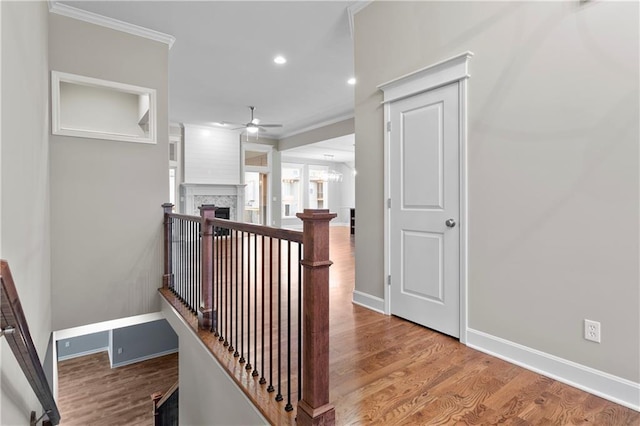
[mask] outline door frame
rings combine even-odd
[[[271,226],[272,222],[272,196],[273,192],[272,187],[273,165],[272,161],[273,153],[273,147],[270,145],[246,142],[241,142],[241,181],[244,186],[245,184],[245,172],[253,172],[262,173],[267,175],[267,187],[265,188],[267,205],[266,226]],[[267,154],[267,158],[268,166],[245,166],[245,151],[252,151],[263,152]],[[244,204],[242,214],[244,215]]]
[[[384,314],[391,315],[389,281],[391,266],[390,245],[391,241],[390,230],[390,210],[388,202],[391,198],[390,187],[390,151],[391,145],[390,130],[387,124],[390,120],[391,104],[396,101],[438,88],[453,83],[457,83],[459,88],[459,156],[460,240],[459,244],[460,256],[459,272],[460,300],[460,328],[459,339],[461,343],[466,344],[467,340],[468,318],[468,246],[469,224],[468,218],[467,151],[467,81],[470,77],[468,70],[468,61],[474,55],[468,51],[377,86],[383,93],[384,121],[384,257]]]

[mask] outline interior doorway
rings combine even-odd
[[[268,183],[268,174],[259,172],[245,172],[245,204],[243,220],[244,222],[262,225],[268,225],[268,220],[267,216],[268,210],[268,197],[267,193]]]

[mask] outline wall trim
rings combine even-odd
[[[58,363],[59,361],[63,361],[75,358],[85,356],[102,352],[109,352],[109,347],[103,347],[101,348],[97,348],[90,350],[72,354],[63,356],[61,356],[57,359]],[[55,359],[54,362],[56,361]]]
[[[49,2],[49,11],[56,14],[83,21],[96,25],[123,32],[166,44],[170,50],[176,40],[174,36],[108,17],[73,7],[54,0]]]
[[[383,104],[385,104],[418,94],[424,92],[455,82],[465,79],[470,77],[468,69],[468,60],[474,55],[469,50],[456,56],[444,60],[379,85],[377,88],[383,92]]]
[[[177,349],[172,349],[152,354],[137,358],[117,363],[111,363],[111,368],[115,368],[124,366],[144,361],[171,354],[179,352],[179,348],[175,348]]]
[[[553,355],[476,330],[469,328],[467,332],[467,346],[564,383],[637,411],[640,411],[640,384]]]
[[[103,331],[108,331],[116,328],[120,328],[149,322],[164,319],[164,315],[160,312],[156,312],[154,313],[145,314],[129,317],[116,319],[75,327],[54,331],[54,341],[66,339],[85,335]]]
[[[363,307],[382,314],[386,314],[385,311],[385,304],[384,299],[361,292],[357,290],[353,290],[352,303]]]
[[[363,9],[371,4],[374,0],[358,0],[347,7],[348,21],[349,19],[350,34],[353,40],[355,32],[355,27],[354,23],[355,19],[355,15]]]

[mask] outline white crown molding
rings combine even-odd
[[[355,15],[374,1],[372,0],[358,0],[354,2],[354,3],[347,7],[347,11],[349,23],[351,38],[354,39],[354,30],[355,32],[354,21]]]
[[[353,111],[348,113],[329,119],[325,121],[319,122],[309,126],[295,130],[278,137],[278,140],[286,139],[287,138],[310,131],[341,122],[349,119],[353,119],[354,115]]]
[[[59,2],[55,0],[49,0],[49,11],[56,14],[83,21],[104,27],[123,32],[166,44],[170,50],[176,40],[174,36],[139,26],[115,19],[107,17],[91,12],[79,9]]]

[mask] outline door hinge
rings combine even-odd
[[[392,203],[391,198],[388,198],[387,201],[387,208],[391,209],[390,208],[392,207]]]
[[[391,286],[391,275],[388,275],[387,280],[388,287],[389,286]]]
[[[391,132],[392,127],[392,123],[391,121],[387,121],[386,125],[387,131],[387,132]]]

